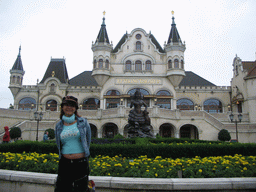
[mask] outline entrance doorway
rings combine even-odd
[[[91,124],[90,123],[91,131],[91,138],[97,138],[98,133],[97,132],[97,127],[95,125]]]
[[[174,129],[173,125],[172,125],[168,123],[164,123],[166,124],[162,124],[159,129],[159,133],[161,137],[174,137]]]
[[[188,124],[187,125],[183,125],[180,129],[180,138],[186,138],[193,139],[197,139],[199,138],[197,126],[196,128],[194,125]]]
[[[118,132],[118,128],[116,124],[112,123],[108,123],[104,125],[103,130],[103,138],[113,138]]]

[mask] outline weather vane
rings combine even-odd
[[[103,15],[104,16],[105,16],[106,12],[104,10]]]
[[[174,15],[174,11],[172,10],[171,14],[172,12],[172,15]]]

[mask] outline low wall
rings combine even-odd
[[[242,192],[249,191],[256,191],[256,178],[195,178],[185,179],[187,178],[176,179],[136,178],[114,177],[106,177],[90,176],[90,179],[95,181],[96,187],[96,191],[99,192],[132,192],[153,192],[175,191],[179,192],[192,191],[230,191],[234,192],[238,191]],[[53,192],[57,174],[51,174],[37,173],[17,171],[3,170],[0,169],[0,192],[25,192],[29,191],[46,192]]]

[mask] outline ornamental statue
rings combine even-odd
[[[128,128],[128,137],[130,138],[139,137],[143,138],[146,137],[155,138],[155,137],[151,131],[150,119],[148,114],[150,113],[147,110],[147,105],[143,100],[143,96],[138,88],[136,91],[132,97],[131,95],[131,101],[130,108],[134,107],[134,109],[130,110],[128,120],[129,125]],[[142,106],[146,107],[144,111],[140,110]]]

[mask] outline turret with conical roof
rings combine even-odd
[[[99,33],[95,42],[95,43],[92,44],[93,58],[93,66],[92,75],[97,82],[100,86],[103,86],[104,84],[108,79],[110,75],[110,64],[111,66],[110,59],[110,55],[113,49],[113,45],[111,44],[110,44],[106,28],[105,19],[105,12],[104,10],[104,15],[103,20]]]
[[[175,19],[174,16],[172,18],[172,22],[171,29],[167,43],[166,45],[165,43],[165,49],[167,56],[167,76],[169,80],[170,80],[174,87],[177,87],[185,76],[184,63],[184,53],[186,48],[185,43],[186,42],[182,43],[180,36],[176,27]],[[172,10],[172,16],[174,13]]]
[[[22,87],[23,77],[25,73],[25,70],[24,72],[23,67],[21,59],[21,45],[19,48],[19,53],[15,62],[11,70],[10,71],[11,76],[10,77],[9,89],[10,89],[14,97],[15,97],[21,88]]]

